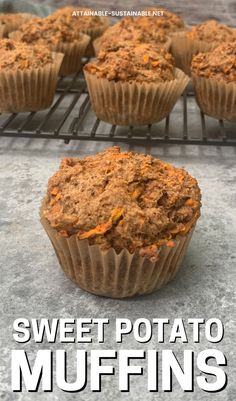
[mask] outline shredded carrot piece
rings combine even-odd
[[[158,66],[161,62],[160,60],[157,60],[152,62],[152,66],[154,67]]]
[[[54,187],[51,191],[51,195],[56,196],[58,193],[58,187]]]
[[[145,54],[143,57],[143,59],[144,63],[148,63],[149,61],[149,55]]]
[[[172,240],[170,240],[165,244],[169,247],[174,247],[175,245],[174,241]]]
[[[102,235],[104,234],[111,229],[114,223],[118,221],[121,216],[122,216],[124,209],[120,208],[117,208],[113,210],[109,219],[106,223],[103,223],[96,226],[95,228],[81,234],[78,234],[79,239],[85,239],[93,237],[97,235]]]

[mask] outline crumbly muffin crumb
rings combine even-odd
[[[236,30],[214,20],[209,20],[193,27],[191,31],[187,32],[186,35],[189,39],[196,40],[201,40],[209,43],[216,42],[223,43],[226,41],[235,40],[236,38]]]
[[[219,80],[223,80],[227,83],[236,82],[236,41],[232,43],[228,43],[218,46],[214,51],[206,53],[200,53],[193,58],[191,66],[191,70],[199,76],[202,77],[213,78]]]
[[[53,62],[52,54],[48,48],[44,46],[31,46],[25,43],[19,42],[14,41],[10,39],[0,39],[0,70],[21,70],[36,69],[44,66]]]
[[[147,44],[127,44],[123,47],[119,46],[118,49],[102,51],[98,54],[98,59],[94,62],[85,65],[84,70],[95,75],[100,78],[107,78],[108,80],[132,82],[134,81],[139,82],[162,82],[174,79],[174,69],[172,56],[164,50],[158,51],[155,45]]]
[[[132,253],[137,249],[141,255],[156,260],[158,248],[162,245],[174,246],[174,240],[177,235],[186,235],[193,226],[200,215],[200,191],[196,180],[189,175],[184,169],[178,168],[147,155],[130,152],[121,152],[118,146],[106,150],[94,156],[90,156],[83,159],[75,158],[67,158],[62,160],[60,168],[49,180],[47,195],[43,205],[43,214],[53,228],[57,230],[60,235],[67,237],[76,234],[79,239],[87,239],[90,244],[97,244],[104,250],[113,247],[118,254],[123,248],[128,249]]]

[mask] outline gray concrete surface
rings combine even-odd
[[[236,373],[235,348],[235,291],[236,225],[235,203],[236,199],[236,148],[184,146],[160,146],[150,149],[153,155],[180,166],[184,166],[197,179],[202,190],[202,214],[181,270],[174,280],[164,288],[151,295],[127,300],[115,300],[97,297],[89,294],[78,288],[65,277],[59,266],[53,250],[39,222],[38,211],[41,200],[45,192],[48,178],[56,169],[61,158],[67,156],[83,156],[99,151],[112,144],[105,144],[93,142],[74,142],[66,145],[62,142],[41,140],[12,139],[0,138],[0,214],[1,304],[1,376],[0,399],[6,401],[21,401],[42,400],[46,401],[85,400],[147,400],[176,401],[234,401],[236,397],[235,377]],[[228,385],[223,392],[215,394],[204,393],[195,383],[195,393],[184,393],[174,380],[173,393],[148,393],[146,389],[146,376],[131,378],[131,392],[128,394],[117,391],[117,376],[103,378],[103,393],[91,393],[89,386],[80,394],[63,393],[55,384],[53,393],[12,393],[10,386],[10,353],[12,349],[25,349],[32,359],[38,349],[67,349],[69,362],[68,373],[70,381],[75,379],[74,351],[85,347],[88,351],[95,348],[113,349],[126,348],[156,349],[160,351],[171,348],[182,361],[183,349],[193,349],[196,356],[202,349],[215,348],[222,350],[228,359],[228,365],[225,369],[228,375]],[[206,341],[202,331],[202,343],[192,344],[191,335],[189,344],[158,344],[154,338],[149,344],[137,344],[131,335],[120,346],[114,342],[114,322],[116,317],[127,317],[134,320],[140,317],[151,319],[157,317],[166,317],[172,320],[177,317],[186,318],[200,317],[207,319],[213,317],[221,318],[225,327],[225,336],[220,344],[211,344]],[[81,345],[77,344],[35,344],[31,342],[24,345],[16,344],[12,337],[13,320],[20,317],[32,318],[87,317],[107,317],[111,319],[111,323],[106,332],[106,342],[102,344]],[[145,151],[143,147],[120,144],[123,149],[133,149],[137,151]],[[196,368],[195,377],[200,372]]]

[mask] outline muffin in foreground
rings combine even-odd
[[[232,43],[227,43],[217,47],[214,51],[206,53],[201,53],[193,57],[191,68],[191,73],[197,102],[201,110],[206,114],[219,119],[225,119],[231,121],[236,121],[236,40]]]
[[[59,53],[53,53],[46,47],[41,45],[37,46],[27,45],[29,44],[14,41],[10,39],[0,39],[0,112],[9,112],[14,113],[28,111],[37,111],[49,107],[53,100],[55,93],[58,74],[62,61],[63,55]]]
[[[59,16],[49,16],[43,19],[39,18],[33,19],[27,23],[22,25],[19,30],[11,33],[10,36],[12,39],[35,45],[43,45],[48,47],[52,51],[65,54],[63,60],[60,70],[60,75],[66,75],[74,73],[80,70],[81,64],[81,60],[85,53],[87,47],[90,40],[89,36],[72,29],[72,23]]]
[[[167,50],[169,50],[171,43],[170,38],[166,35],[164,31],[155,27],[157,26],[150,25],[148,26],[144,24],[143,26],[139,23],[137,23],[137,19],[130,17],[125,17],[118,22],[114,25],[108,28],[102,36],[93,41],[94,50],[96,55],[98,55],[99,51],[104,50],[106,51],[122,43],[145,44],[149,43],[158,47],[163,47]]]
[[[214,20],[209,20],[195,26],[188,32],[183,32],[175,33],[172,37],[171,51],[175,59],[176,65],[177,67],[182,69],[185,73],[190,74],[190,69],[192,58],[195,55],[201,52],[208,52],[213,50],[221,44],[232,41],[236,40],[236,29],[229,27]]]
[[[49,179],[47,194],[43,201],[40,212],[42,224],[52,243],[62,268],[67,276],[82,288],[95,294],[117,298],[126,297],[153,292],[164,285],[175,276],[179,268],[200,213],[200,191],[196,180],[184,170],[163,162],[150,156],[131,152],[121,152],[119,147],[114,147],[84,159],[68,158],[62,160],[59,170]]]
[[[91,15],[92,10],[88,8],[75,7],[77,8],[69,7],[65,7],[63,8],[59,8],[53,15],[61,17],[71,23],[71,26],[79,31],[88,35],[91,39],[85,53],[85,57],[90,57],[94,55],[93,40],[101,36],[106,30],[109,26],[109,18],[100,16]]]
[[[84,68],[84,71],[93,109],[98,118],[111,124],[124,125],[136,125],[151,124],[159,121],[169,114],[188,83],[189,79],[183,72],[174,68],[171,55],[164,50],[158,51],[156,45],[146,44],[128,44],[123,47],[119,47],[113,51],[109,50],[100,52],[96,61],[86,64]]]

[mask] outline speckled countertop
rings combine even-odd
[[[236,192],[236,149],[228,147],[160,146],[151,149],[151,154],[179,166],[183,166],[197,179],[202,190],[202,214],[181,270],[174,280],[164,288],[151,295],[127,300],[115,300],[97,297],[89,294],[78,288],[65,277],[59,266],[53,250],[39,222],[38,211],[41,200],[45,192],[48,178],[56,169],[61,158],[67,156],[84,156],[98,151],[113,144],[105,144],[93,142],[74,142],[66,145],[62,142],[42,140],[10,139],[0,138],[0,176],[1,288],[0,292],[2,308],[1,317],[1,359],[2,371],[0,399],[5,401],[58,400],[125,400],[156,399],[182,401],[201,400],[234,401],[236,392],[235,382],[236,366],[233,343],[235,344],[235,300],[236,216],[235,212]],[[131,380],[131,393],[118,393],[116,379],[108,376],[103,380],[103,390],[101,394],[90,392],[89,387],[80,394],[72,394],[64,393],[55,386],[53,393],[12,393],[10,386],[10,351],[17,348],[26,350],[32,357],[38,349],[48,348],[48,344],[35,344],[31,342],[25,345],[16,344],[12,338],[12,322],[19,317],[33,318],[72,317],[107,317],[111,319],[105,344],[97,344],[87,345],[87,349],[98,348],[138,348],[163,350],[169,347],[175,351],[180,358],[184,349],[192,349],[197,353],[206,348],[216,348],[222,350],[228,359],[228,386],[222,393],[214,394],[205,393],[196,386],[194,393],[184,393],[174,381],[172,393],[150,393],[146,391],[145,376]],[[114,343],[114,317],[127,317],[134,320],[140,317],[151,319],[156,317],[181,318],[201,317],[207,319],[213,317],[221,318],[225,327],[225,336],[220,344],[209,344],[205,339],[199,344],[180,344],[156,344],[154,339],[148,344],[137,344],[131,335],[122,345]],[[73,351],[81,346],[73,344],[50,344],[51,349],[63,348],[71,352],[70,377],[72,381],[74,369]],[[146,151],[143,147],[120,144],[123,149],[133,149],[137,151]]]

